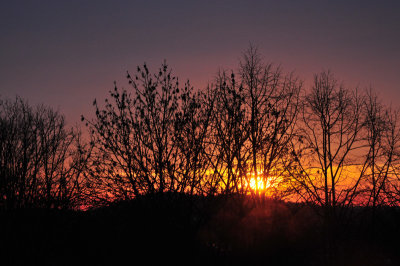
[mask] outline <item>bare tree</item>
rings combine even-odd
[[[251,46],[243,55],[243,59],[240,63],[239,73],[241,78],[241,86],[243,89],[244,107],[246,112],[245,117],[247,125],[246,129],[247,131],[250,150],[251,173],[255,181],[255,189],[258,194],[267,192],[259,187],[259,179],[264,187],[275,188],[274,194],[270,189],[269,194],[277,196],[284,190],[284,186],[279,186],[284,181],[281,177],[284,170],[282,162],[289,160],[288,151],[293,137],[298,108],[299,95],[302,84],[292,73],[284,74],[280,67],[275,67],[271,64],[264,64],[259,53],[255,47]]]
[[[315,76],[312,89],[304,98],[300,128],[301,134],[292,153],[297,163],[294,168],[289,168],[296,184],[296,189],[301,197],[305,200],[324,207],[324,216],[328,219],[336,216],[336,207],[347,201],[345,188],[351,186],[352,173],[348,172],[348,166],[358,163],[356,154],[362,149],[364,144],[360,134],[364,124],[362,114],[363,98],[354,91],[349,90],[338,84],[331,73],[324,72]]]
[[[66,129],[64,117],[50,108],[43,106],[33,108],[20,98],[18,96],[15,101],[3,100],[0,104],[1,149],[0,164],[1,199],[5,208],[38,207],[71,208],[78,205],[77,200],[71,200],[79,198],[79,185],[82,180],[82,174],[85,163],[73,156],[76,146],[75,146],[78,136],[78,132]]]
[[[346,196],[344,202],[349,206],[353,204],[371,207],[373,211],[372,215],[374,220],[376,208],[388,203],[388,199],[386,191],[391,191],[388,187],[395,174],[396,157],[399,141],[398,122],[397,113],[392,110],[387,108],[380,102],[378,97],[372,89],[369,89],[366,94],[363,111],[364,125],[362,131],[364,146],[363,150],[359,152],[358,156],[364,158],[363,162],[359,164],[358,171],[354,176],[355,181],[353,186],[349,186],[346,190]]]
[[[291,74],[284,74],[280,68],[276,68],[271,64],[264,64],[259,53],[255,47],[251,46],[244,54],[239,66],[239,72],[236,76],[232,70],[230,78],[226,71],[222,71],[218,74],[212,97],[215,101],[212,124],[209,152],[208,152],[212,167],[212,172],[209,182],[219,184],[219,191],[225,193],[239,193],[246,194],[276,196],[282,197],[287,186],[282,184],[287,181],[282,176],[284,169],[284,162],[291,158],[288,152],[294,133],[296,118],[298,111],[299,94],[302,83]]]
[[[220,72],[217,77],[216,84],[212,91],[212,95],[211,99],[215,104],[212,114],[212,122],[210,134],[208,140],[208,148],[206,152],[209,162],[210,169],[207,182],[208,190],[212,193],[221,193],[226,194],[239,193],[243,194],[249,192],[249,183],[247,177],[247,160],[248,154],[246,144],[248,137],[246,130],[243,91],[242,87],[236,81],[233,72],[229,78],[225,72]]]
[[[384,114],[385,127],[382,134],[382,151],[380,155],[379,164],[375,167],[377,168],[376,172],[377,172],[373,186],[375,183],[375,190],[371,190],[371,196],[373,204],[378,205],[387,205],[398,206],[400,199],[400,170],[399,166],[400,158],[400,137],[399,116],[399,112],[391,109],[387,109]]]
[[[172,76],[165,62],[156,74],[151,74],[146,65],[142,68],[138,67],[137,71],[132,77],[128,72],[127,77],[129,83],[132,87],[132,92],[115,87],[110,93],[111,99],[106,99],[105,109],[100,108],[95,99],[96,117],[92,120],[86,120],[90,130],[94,147],[91,164],[90,175],[93,181],[88,185],[93,187],[93,195],[99,200],[131,199],[140,195],[168,192],[197,192],[202,181],[204,172],[203,157],[204,141],[208,128],[210,112],[207,108],[203,109],[201,105],[203,94],[193,94],[193,89],[187,81],[182,88],[177,78]]]

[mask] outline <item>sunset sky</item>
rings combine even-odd
[[[91,104],[94,98],[103,99],[112,88],[114,80],[122,87],[129,87],[124,77],[127,70],[133,71],[145,61],[152,70],[156,70],[165,59],[182,81],[188,79],[197,88],[202,88],[213,79],[218,68],[235,68],[242,52],[252,43],[258,46],[266,62],[278,63],[287,71],[294,71],[308,83],[312,78],[314,73],[329,69],[349,86],[374,87],[386,102],[400,107],[400,1],[320,1],[172,1],[44,1],[1,1],[0,9],[0,96],[12,98],[18,95],[26,99],[32,104],[44,103],[60,110],[71,124],[78,122],[81,114],[88,115],[94,113]]]

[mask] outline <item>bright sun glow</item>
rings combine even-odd
[[[254,173],[249,174],[251,175],[249,179],[249,186],[253,191],[257,191],[262,192],[260,191],[265,191],[272,187],[271,180],[271,178],[270,178],[266,180],[262,178],[261,179],[262,173],[260,172],[258,172],[258,177],[256,178],[254,174]]]
[[[269,188],[271,184],[270,183],[270,182],[258,179],[256,184],[256,178],[254,177],[253,176],[250,180],[250,184],[249,184],[251,189],[254,190],[265,190]]]

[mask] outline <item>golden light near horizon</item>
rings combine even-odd
[[[262,170],[258,170],[256,176],[253,171],[246,172],[241,175],[236,169],[232,169],[231,174],[235,177],[232,179],[228,179],[227,168],[224,168],[219,172],[210,169],[205,171],[208,177],[215,176],[221,178],[219,183],[219,187],[220,191],[225,191],[226,186],[235,187],[235,183],[237,186],[237,192],[243,193],[249,195],[258,194],[263,195],[269,197],[274,197],[278,193],[285,189],[282,184],[284,177],[276,174],[278,172],[273,169],[270,172],[275,174],[267,174]]]
[[[267,196],[272,196],[274,192],[278,187],[279,182],[283,179],[282,178],[278,176],[274,176],[270,175],[266,178],[262,171],[257,171],[257,176],[255,176],[254,172],[248,174],[248,186],[251,191],[257,194],[263,194]]]
[[[249,184],[250,188],[254,191],[263,191],[268,189],[271,185],[271,184],[268,179],[266,181],[265,179],[259,177],[263,174],[262,173],[261,171],[258,171],[257,176],[257,178],[254,173],[251,173],[250,175]]]

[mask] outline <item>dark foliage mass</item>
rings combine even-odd
[[[204,89],[193,88],[188,81],[183,83],[175,76],[165,62],[153,73],[146,64],[126,74],[128,89],[115,85],[103,103],[93,102],[94,116],[81,116],[86,130],[68,127],[62,114],[46,106],[33,107],[21,98],[0,101],[0,198],[2,249],[6,254],[5,261],[11,264],[69,265],[84,264],[118,264],[127,261],[168,262],[191,264],[226,264],[389,265],[399,262],[395,251],[398,246],[400,187],[400,136],[398,112],[384,105],[373,90],[351,89],[340,83],[329,71],[316,74],[311,88],[304,88],[302,81],[292,73],[285,73],[282,68],[265,62],[254,46],[243,52],[237,71],[220,69],[213,82]]]
[[[398,225],[400,221],[400,210],[392,208],[380,210],[376,215],[379,221],[379,232],[374,237],[370,234],[372,224],[368,221],[371,214],[371,209],[356,209],[357,216],[347,224],[335,228],[335,257],[328,257],[326,241],[323,234],[324,229],[319,216],[310,208],[302,204],[289,204],[276,200],[266,199],[256,205],[250,198],[241,196],[232,197],[220,196],[211,197],[191,196],[184,194],[160,194],[152,196],[141,196],[133,200],[115,203],[108,206],[84,212],[48,209],[32,209],[16,210],[1,214],[2,256],[2,265],[134,265],[140,263],[151,265],[169,264],[178,265],[398,265],[400,258],[397,251],[400,247]]]

